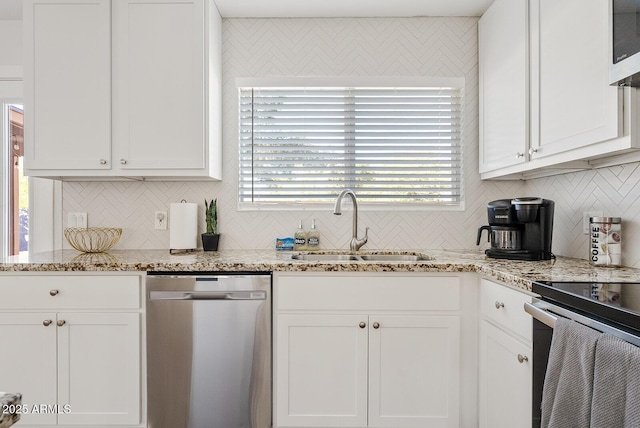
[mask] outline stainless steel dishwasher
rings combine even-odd
[[[184,275],[157,272],[148,274],[146,282],[147,290],[146,324],[147,328],[147,362],[148,428],[270,428],[272,423],[271,369],[271,276],[267,274],[212,274]]]

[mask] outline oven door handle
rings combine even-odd
[[[525,312],[529,313],[531,316],[549,327],[554,328],[556,322],[558,318],[535,304],[524,302],[524,308]]]
[[[533,317],[549,327],[554,328],[558,318],[567,318],[574,321],[601,332],[610,334],[634,345],[640,347],[640,336],[632,334],[608,324],[603,323],[597,320],[537,299],[534,299],[534,303],[524,302],[524,310]]]

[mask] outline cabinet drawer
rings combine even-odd
[[[375,276],[353,275],[327,275],[278,276],[276,280],[277,310],[418,310],[430,310],[455,311],[460,309],[460,296],[461,278],[456,276],[407,276],[393,275]]]
[[[78,275],[50,276],[10,275],[0,277],[0,309],[46,309],[50,310],[71,309],[136,309],[140,307],[140,276]]]
[[[531,296],[527,294],[487,280],[481,279],[480,304],[480,311],[483,316],[497,324],[510,330],[528,340],[532,340],[532,319],[530,315],[525,312],[523,307],[525,302],[531,302]]]

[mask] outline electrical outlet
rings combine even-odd
[[[155,229],[158,230],[167,230],[167,212],[165,211],[156,211],[155,214],[154,219]]]
[[[68,212],[68,218],[67,227],[74,228],[87,228],[88,223],[87,220],[87,212]]]
[[[592,217],[599,217],[603,216],[603,215],[602,211],[590,211],[588,212],[583,212],[583,234],[587,234],[587,236],[590,232],[589,223],[589,218]]]

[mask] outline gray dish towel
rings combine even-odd
[[[591,428],[635,428],[640,427],[640,348],[605,333],[598,341],[596,349],[592,414]]]
[[[559,318],[556,322],[554,329],[542,397],[542,428],[586,428],[590,426],[596,343],[602,333],[584,326],[574,321]]]

